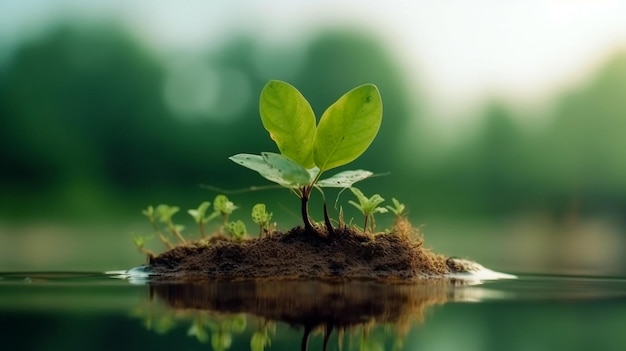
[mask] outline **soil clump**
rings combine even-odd
[[[397,221],[390,233],[366,234],[354,228],[346,227],[338,228],[330,235],[321,227],[309,232],[301,227],[296,227],[285,233],[275,232],[263,237],[234,241],[221,236],[214,236],[208,241],[201,241],[176,247],[156,256],[149,257],[149,269],[159,277],[183,279],[204,278],[222,280],[263,279],[293,280],[298,279],[316,279],[332,281],[341,281],[347,279],[357,279],[406,282],[407,281],[441,277],[454,271],[446,257],[432,252],[423,246],[423,239],[419,232],[405,220]]]

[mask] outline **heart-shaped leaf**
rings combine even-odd
[[[357,87],[345,94],[325,111],[321,118],[317,130],[313,150],[314,163],[322,172],[349,163],[361,155],[369,146],[378,132],[382,119],[382,101],[378,89],[373,84],[368,84]]]
[[[316,122],[314,113],[309,103],[297,89],[286,82],[272,80],[266,84],[261,93],[259,108],[263,125],[279,148],[280,153],[290,158],[304,168],[310,168],[314,166],[313,157],[313,147],[316,129]]]

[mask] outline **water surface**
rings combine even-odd
[[[403,285],[388,285],[372,282],[333,284],[317,282],[176,282],[125,276],[120,277],[119,273],[22,272],[0,274],[0,314],[2,350],[108,350],[112,349],[193,350],[249,350],[265,345],[265,350],[297,350],[306,345],[309,350],[322,350],[325,342],[330,350],[362,350],[626,350],[626,279],[617,277],[550,276],[522,274],[515,279],[487,281],[433,281]]]

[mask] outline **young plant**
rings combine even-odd
[[[297,89],[285,82],[272,80],[263,88],[260,98],[260,114],[263,125],[277,145],[280,153],[263,152],[259,155],[247,154],[239,154],[229,157],[232,161],[258,172],[263,177],[291,190],[301,201],[301,213],[305,229],[314,231],[308,211],[308,203],[313,188],[332,187],[346,188],[361,180],[371,177],[372,172],[362,170],[344,171],[326,179],[321,180],[321,175],[328,170],[350,163],[361,155],[369,146],[378,132],[382,119],[382,102],[378,89],[372,83],[357,87],[343,95],[323,113],[317,127],[315,115],[309,103]],[[331,225],[324,205],[325,224],[329,233],[334,233]]]
[[[396,198],[392,198],[393,206],[386,206],[387,209],[393,213],[394,213],[396,222],[406,214],[406,206],[402,203],[399,202]]]
[[[350,189],[352,193],[357,197],[358,203],[351,200],[350,199],[349,203],[356,207],[364,216],[364,224],[363,228],[367,233],[368,229],[373,233],[375,229],[374,213],[385,213],[389,210],[383,207],[378,207],[378,205],[385,201],[379,194],[375,194],[369,198],[364,195],[358,188],[352,187]],[[368,226],[368,220],[369,222],[369,229]]]
[[[210,205],[210,202],[206,201],[200,204],[197,209],[189,209],[188,212],[193,218],[195,222],[198,226],[200,234],[202,238],[206,238],[206,224],[219,215],[219,212],[214,212],[207,216],[205,214]]]
[[[186,241],[183,237],[181,233],[184,228],[184,226],[174,224],[172,219],[173,215],[179,211],[179,207],[162,204],[155,208],[155,213],[158,218],[160,222],[164,223],[169,232],[177,238],[182,244],[186,244]]]
[[[153,237],[154,236],[138,235],[132,235],[132,240],[134,244],[140,253],[149,255],[153,256],[155,254],[150,250],[145,247],[145,246],[149,240],[150,241]]]
[[[264,232],[268,233],[270,221],[272,217],[272,213],[267,213],[265,204],[260,203],[253,206],[251,214],[253,220],[258,226],[259,224],[260,230],[259,237],[262,237],[263,233]]]
[[[229,200],[225,195],[217,195],[214,200],[214,210],[217,214],[221,216],[223,221],[223,225],[227,225],[229,217],[232,212],[238,208],[234,203]]]
[[[227,233],[237,240],[241,240],[246,236],[247,232],[247,230],[244,222],[240,220],[236,220],[238,221],[232,221],[227,223],[224,228]]]
[[[142,214],[147,217],[160,241],[169,249],[173,248],[173,246],[169,240],[165,237],[159,228],[156,222],[156,214],[155,210],[153,206],[149,206],[144,210],[143,209]]]

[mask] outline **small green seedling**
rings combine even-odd
[[[232,212],[238,208],[234,203],[229,200],[225,195],[217,195],[214,200],[214,210],[221,215],[224,224],[225,226],[228,222],[229,217]]]
[[[173,246],[169,240],[165,237],[159,228],[156,222],[156,214],[155,210],[153,206],[148,206],[144,211],[143,209],[142,214],[147,217],[160,241],[170,250]]]
[[[199,229],[202,238],[206,238],[207,234],[206,233],[206,224],[218,216],[219,216],[219,212],[214,212],[207,216],[205,214],[210,205],[210,202],[206,201],[200,204],[197,209],[189,209],[188,212],[193,218]]]
[[[224,228],[227,233],[237,240],[241,240],[246,236],[247,232],[247,230],[244,222],[240,220],[236,220],[238,221],[232,221],[227,223]]]
[[[347,188],[359,181],[369,177],[374,173],[362,170],[345,171],[326,179],[321,179],[321,175],[328,170],[350,163],[361,155],[369,146],[378,132],[382,119],[382,102],[378,89],[373,84],[366,84],[355,88],[343,95],[323,113],[318,124],[310,104],[296,88],[285,82],[272,80],[263,88],[260,98],[260,114],[263,125],[277,145],[280,153],[263,152],[259,155],[247,154],[239,154],[229,157],[232,161],[257,172],[265,178],[291,190],[301,201],[301,213],[305,228],[312,231],[313,227],[308,212],[308,203],[313,188],[332,187]],[[333,232],[324,204],[325,223],[329,234]]]
[[[251,213],[252,218],[255,223],[260,226],[260,230],[259,237],[262,237],[263,233],[264,232],[268,233],[270,221],[272,217],[272,213],[267,213],[265,204],[260,203],[253,206]]]
[[[134,244],[140,253],[150,255],[152,255],[153,257],[154,253],[150,250],[145,247],[145,246],[152,238],[153,240],[153,236],[149,235],[132,235],[132,240]]]
[[[393,206],[386,206],[387,209],[393,213],[394,213],[396,221],[405,216],[406,212],[406,206],[402,203],[399,202],[396,198],[392,198]]]
[[[183,244],[187,243],[186,242],[181,233],[185,227],[183,226],[174,224],[172,217],[179,211],[179,207],[162,204],[155,208],[155,213],[160,222],[164,223],[167,228],[170,232],[173,235]]]
[[[378,205],[385,201],[379,194],[375,194],[369,198],[364,195],[358,188],[352,187],[350,189],[357,199],[358,203],[351,200],[350,199],[349,203],[356,207],[364,216],[364,224],[363,228],[367,233],[368,229],[373,233],[375,229],[374,213],[385,213],[389,211],[383,207],[378,207]],[[369,229],[368,226],[368,220],[369,222]]]

